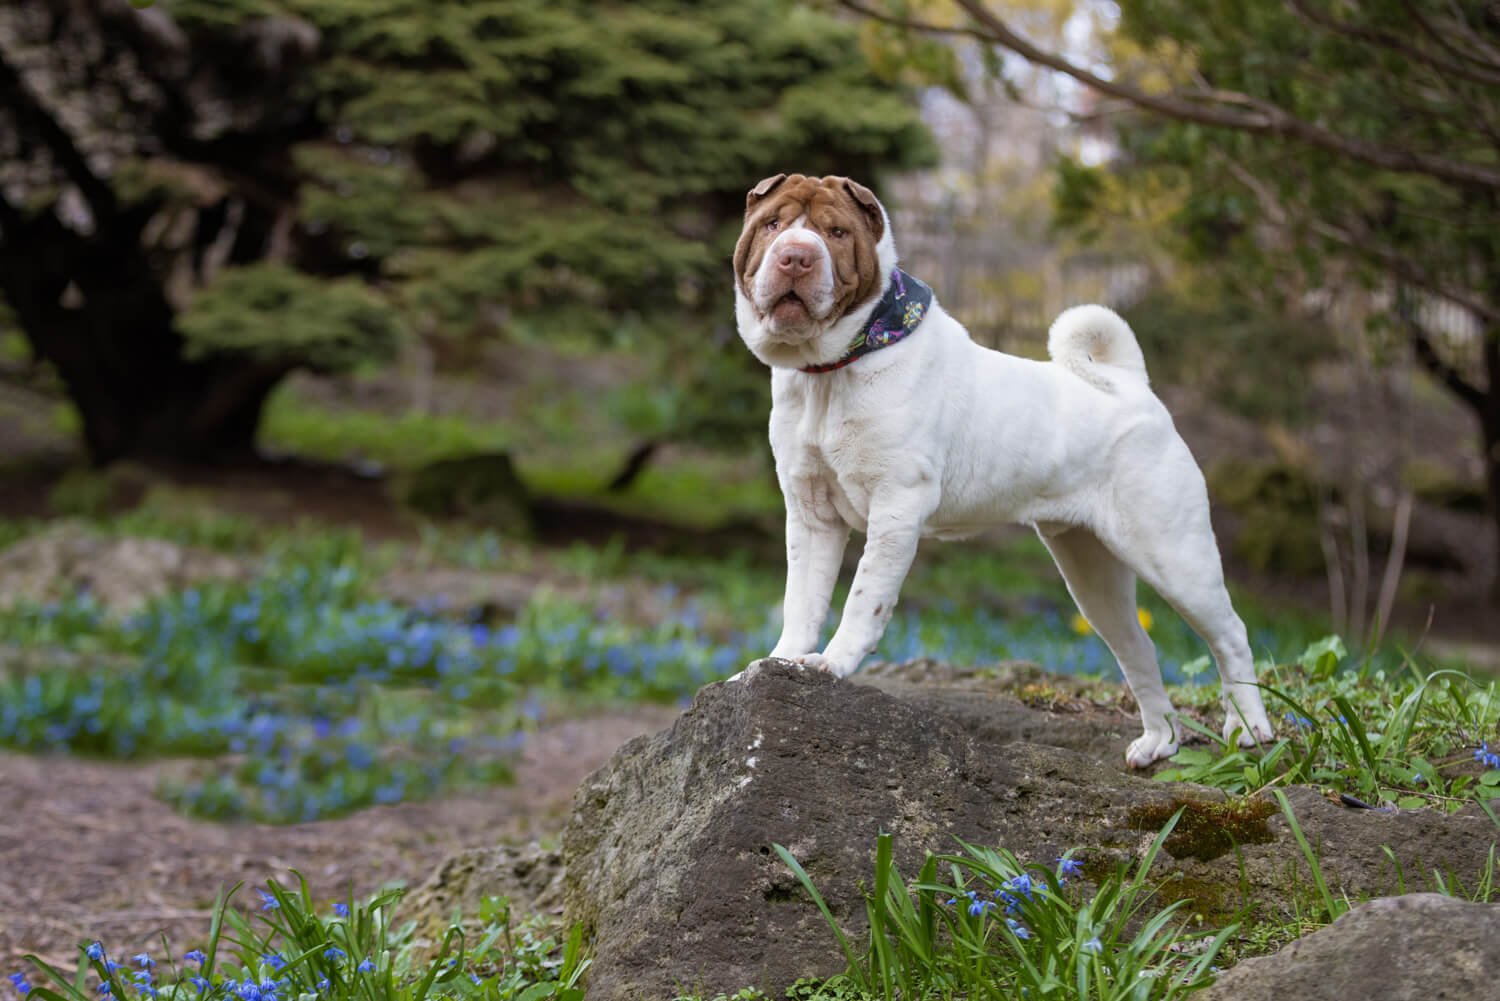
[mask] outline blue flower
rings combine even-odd
[[[31,986],[27,980],[24,972],[18,972],[10,975],[8,979],[12,982],[18,992],[24,995],[30,992]]]
[[[263,901],[262,910],[268,910],[279,909],[279,903],[273,895],[257,887],[256,891],[260,896]]]
[[[325,975],[317,981],[316,987],[318,991],[326,991],[330,985],[330,981]]]
[[[103,963],[106,973],[111,975],[118,971],[120,967],[118,963],[111,959],[106,958]]]
[[[110,983],[106,981],[102,983],[96,988],[96,992],[102,995],[110,995],[112,992]]]
[[[206,979],[196,975],[189,978],[189,982],[195,986],[200,994],[207,990],[210,986],[210,982]]]
[[[1080,947],[1081,950],[1092,954],[1097,954],[1102,952],[1102,944],[1097,935],[1084,942]]]
[[[344,951],[335,946],[333,946],[324,951],[323,955],[325,959],[334,962],[338,962],[345,958],[346,954]]]
[[[1003,885],[1004,889],[1030,900],[1033,895],[1033,881],[1029,874],[1021,873],[1009,880]]]
[[[1014,918],[1007,918],[1007,925],[1016,936],[1024,941],[1028,939],[1032,936],[1027,928]]]
[[[132,958],[144,971],[154,967],[155,963],[147,953],[139,953]]]
[[[85,951],[87,956],[90,960],[97,961],[102,960],[104,954],[104,950],[100,942],[96,941],[87,947]]]
[[[1482,764],[1488,769],[1500,769],[1500,754],[1490,751],[1487,741],[1483,741],[1477,750],[1474,751],[1474,759]]]
[[[133,977],[138,985],[146,986],[151,984],[153,981],[152,975],[149,970],[141,970],[133,973]]]
[[[980,900],[976,898],[971,900],[968,910],[969,916],[977,916],[981,915],[987,911],[996,907],[994,901]]]
[[[1289,711],[1283,716],[1287,721],[1300,729],[1309,729],[1313,727],[1313,721],[1309,718],[1293,712]]]
[[[194,949],[184,955],[184,959],[195,963],[201,967],[206,960],[206,956],[202,951]]]
[[[357,967],[358,972],[370,972],[375,970],[375,965],[370,958],[365,958]]]
[[[274,971],[279,971],[287,965],[287,961],[278,953],[272,953],[264,957],[264,963]]]
[[[334,903],[333,908],[334,912],[337,916],[345,918],[349,917],[350,911],[349,907],[343,903]]]
[[[1082,864],[1071,857],[1062,857],[1057,859],[1057,872],[1059,883],[1064,883],[1067,878],[1078,876],[1082,874]]]

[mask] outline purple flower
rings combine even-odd
[[[8,978],[20,994],[25,995],[31,991],[31,986],[27,980],[24,972],[17,972],[10,975]]]

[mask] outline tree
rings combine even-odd
[[[930,158],[932,146],[901,87],[877,79],[859,51],[853,26],[788,0],[551,0],[161,0],[146,10],[124,0],[19,0],[0,11],[0,289],[37,357],[54,367],[79,411],[88,452],[100,463],[127,456],[197,461],[249,452],[267,394],[295,368],[334,371],[391,357],[402,337],[502,336],[510,331],[632,332],[695,361],[723,350],[703,334],[715,315],[729,317],[727,260],[748,184],[782,169],[870,174]]]
[[[1358,277],[1387,304],[1383,318],[1409,345],[1414,357],[1476,417],[1490,506],[1500,545],[1500,210],[1500,11],[1482,0],[1294,0],[1251,4],[1222,0],[1122,0],[1108,70],[1092,58],[1033,43],[997,4],[976,0],[907,4],[842,0],[841,6],[909,32],[971,39],[1073,78],[1092,93],[1091,119],[1112,122],[1123,155],[1097,170],[1064,163],[1060,189],[1066,208],[1080,218],[1112,174],[1124,184],[1148,175],[1186,194],[1173,221],[1190,254],[1227,261],[1248,284],[1291,273],[1313,288],[1334,269]],[[1431,323],[1436,302],[1454,303],[1477,334],[1470,343],[1455,342]]]

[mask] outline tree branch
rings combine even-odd
[[[1439,381],[1462,402],[1477,413],[1485,408],[1486,393],[1467,380],[1452,366],[1441,358],[1426,333],[1414,318],[1402,314],[1401,319],[1411,343],[1416,360],[1426,371]]]
[[[1308,22],[1350,39],[1383,47],[1414,61],[1446,73],[1486,85],[1500,85],[1500,72],[1482,66],[1468,65],[1447,59],[1408,43],[1401,38],[1380,30],[1346,21],[1340,21],[1310,7],[1306,0],[1286,0],[1287,4]]]
[[[19,71],[8,58],[4,49],[0,47],[0,101],[8,106],[17,119],[18,128],[24,130],[28,125],[47,147],[70,181],[76,186],[91,208],[96,224],[102,227],[115,216],[117,209],[116,196],[108,183],[94,172],[87,159],[63,126],[45,107],[39,97],[33,93]]]
[[[1300,118],[1278,106],[1243,93],[1213,90],[1154,95],[1100,76],[1054,52],[1044,50],[1013,30],[1008,23],[979,0],[954,0],[971,17],[976,27],[967,33],[883,13],[879,20],[914,30],[967,34],[1015,53],[1033,63],[1060,72],[1097,91],[1176,120],[1226,128],[1252,134],[1280,136],[1378,168],[1398,172],[1424,175],[1462,186],[1500,190],[1500,169],[1422,152],[1391,148],[1333,131]],[[845,7],[868,16],[871,8],[854,0],[838,0]]]
[[[1500,54],[1486,44],[1483,39],[1476,35],[1464,19],[1461,9],[1453,9],[1454,22],[1462,27],[1462,33],[1467,36],[1464,43],[1456,43],[1447,37],[1429,17],[1421,10],[1420,6],[1411,0],[1407,0],[1403,5],[1426,34],[1457,58],[1466,60],[1477,65],[1492,68],[1500,68]],[[1481,58],[1474,53],[1484,51],[1487,58]]]
[[[1416,261],[1386,245],[1367,233],[1357,233],[1320,217],[1310,209],[1299,213],[1308,220],[1307,228],[1314,234],[1337,243],[1358,255],[1377,263],[1401,280],[1467,308],[1488,322],[1500,324],[1500,304],[1494,304],[1467,289],[1457,288],[1436,280]],[[1253,194],[1274,226],[1291,228],[1290,214],[1282,203],[1259,178],[1242,165],[1222,154],[1221,159],[1229,173]]]

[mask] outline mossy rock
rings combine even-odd
[[[432,517],[457,517],[481,522],[505,534],[527,535],[532,529],[528,492],[506,453],[489,453],[441,460],[425,465],[397,480],[396,489],[399,503],[412,510]]]
[[[1219,462],[1210,468],[1207,479],[1212,498],[1241,517],[1240,529],[1233,541],[1233,552],[1254,569],[1301,575],[1320,574],[1324,566],[1318,531],[1319,485],[1307,470],[1282,460],[1254,461],[1232,459]]]

